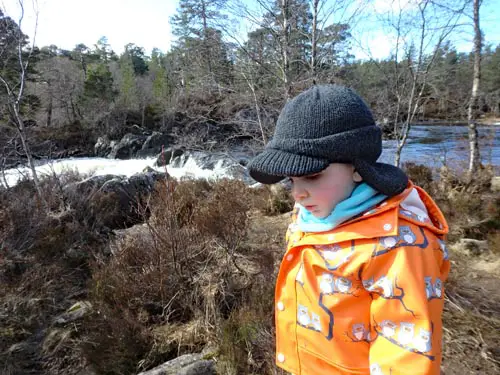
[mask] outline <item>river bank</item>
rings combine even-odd
[[[162,136],[158,135],[157,142],[145,141],[139,145],[133,138],[127,138],[131,146],[124,142],[117,149],[123,155],[129,156],[118,159],[109,157],[109,153],[99,157],[77,157],[37,161],[37,170],[42,175],[47,176],[67,170],[76,171],[85,175],[96,175],[113,174],[130,176],[149,167],[163,173],[165,167],[157,161],[162,158],[155,153],[162,149]],[[468,128],[463,126],[426,126],[416,125],[411,128],[410,136],[401,156],[401,163],[418,163],[436,169],[446,166],[459,170],[467,169],[468,151]],[[197,177],[218,179],[224,177],[238,178],[252,184],[244,167],[249,159],[255,155],[257,149],[241,145],[222,152],[212,151],[190,151],[183,147],[167,149],[168,169],[170,174],[176,178]],[[479,130],[479,139],[483,165],[491,165],[500,175],[500,127],[492,126],[482,126]],[[10,187],[20,178],[30,175],[30,171],[24,167],[5,169],[0,175],[0,184],[4,185],[6,180]],[[384,140],[380,161],[393,164],[396,148],[396,141]],[[134,150],[145,156],[144,149],[151,150],[151,156],[138,157]],[[143,145],[156,145],[149,148]]]
[[[454,120],[432,119],[426,119],[428,120],[418,121],[415,122],[411,125],[422,126],[468,126],[468,120]],[[476,123],[480,126],[500,126],[500,117],[486,117],[482,118],[476,119]]]
[[[88,128],[79,123],[57,128],[31,127],[27,129],[29,142],[34,159],[40,164],[50,160],[57,160],[72,158],[104,157],[114,159],[127,159],[156,157],[162,148],[166,149],[170,147],[209,152],[229,152],[238,151],[247,152],[250,156],[262,148],[261,135],[256,129],[241,129],[235,123],[222,126],[213,124],[188,125],[181,117],[175,119],[172,125],[164,129],[154,130],[143,128],[133,124],[125,126],[116,134],[102,134],[93,128]],[[460,137],[467,138],[468,130],[466,122],[449,120],[427,120],[413,124],[409,137],[409,143],[436,144],[447,140],[434,130],[448,128],[457,129],[456,133],[462,133]],[[3,150],[3,155],[0,159],[0,170],[14,168],[27,162],[20,142],[16,142],[15,137],[3,133],[0,137],[0,146]],[[488,130],[499,129],[500,118],[479,119],[479,130],[480,136]],[[384,134],[384,144],[393,145],[392,126],[383,124]],[[433,134],[426,139],[421,130],[426,128],[431,129]],[[386,153],[394,152],[395,146],[390,146]],[[442,149],[450,150],[450,145],[446,144]],[[407,161],[413,161],[414,156],[410,155]],[[498,134],[493,138],[500,138]],[[463,144],[457,146],[463,148]]]

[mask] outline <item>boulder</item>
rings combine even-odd
[[[114,146],[107,157],[113,159],[126,159],[133,158],[139,150],[141,150],[144,143],[147,137],[142,135],[136,135],[128,133]]]
[[[110,139],[107,135],[99,137],[94,147],[94,152],[95,156],[121,159],[127,159],[135,157],[144,157],[142,158],[153,156],[161,152],[163,147],[167,147],[170,142],[171,144],[171,137],[165,134],[158,132],[154,132],[150,135],[144,134],[137,134],[132,132],[125,135],[118,141]]]
[[[159,167],[166,165],[170,165],[173,159],[177,158],[183,155],[185,151],[181,148],[169,148],[165,150],[164,151],[164,152],[159,154],[157,157],[157,161],[156,161],[155,165]]]
[[[181,148],[170,148],[163,153],[157,156],[156,166],[162,166],[167,165],[173,168],[185,168],[188,164],[191,168],[195,164],[198,169],[213,171],[213,177],[220,178],[224,177],[241,180],[248,185],[252,185],[256,183],[249,175],[246,166],[249,157],[240,154],[231,155],[226,153],[214,153],[199,151],[186,151]]]
[[[71,306],[68,310],[54,319],[54,325],[64,325],[75,321],[81,319],[86,315],[92,310],[92,306],[90,302],[86,301],[79,301]]]
[[[216,168],[226,168],[239,163],[226,154],[205,152],[201,151],[185,151],[181,149],[170,149],[165,152],[164,159],[166,164],[174,168],[180,168],[185,167],[189,160],[194,162],[200,169],[209,170],[213,170]],[[161,153],[158,158],[157,165],[164,162]]]
[[[89,195],[98,190],[108,181],[115,179],[122,179],[126,176],[108,174],[104,175],[94,176],[81,181],[69,184],[63,187],[63,193],[70,201],[76,198]]]
[[[107,135],[98,138],[96,143],[94,146],[94,155],[98,157],[106,157],[111,152],[112,148],[114,145]]]
[[[500,176],[494,176],[491,180],[491,190],[494,192],[500,192]]]
[[[216,374],[214,361],[206,359],[204,354],[198,353],[200,354],[187,354],[176,358],[148,371],[142,372],[138,375],[214,375]]]
[[[111,175],[95,176],[79,182],[67,185],[63,189],[65,197],[71,206],[77,209],[82,209],[82,205],[99,210],[100,213],[98,218],[104,226],[110,229],[120,229],[129,227],[144,221],[144,212],[138,212],[138,207],[141,202],[142,197],[152,192],[157,182],[168,177],[165,173],[154,171],[149,171],[133,175],[129,177]]]
[[[450,248],[454,251],[463,253],[470,256],[478,256],[488,252],[488,242],[485,240],[479,240],[467,238],[461,238],[458,242],[451,245]]]
[[[142,145],[141,149],[137,153],[136,157],[145,157],[152,156],[156,155],[162,151],[162,148],[167,148],[171,141],[169,136],[158,132],[154,132],[149,136],[148,136]]]

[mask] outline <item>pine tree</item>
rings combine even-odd
[[[180,0],[176,15],[170,19],[173,26],[173,32],[178,38],[177,47],[181,49],[190,50],[189,53],[198,60],[201,70],[197,75],[202,77],[205,75],[215,82],[221,78],[214,72],[220,68],[218,64],[228,62],[220,60],[223,44],[220,35],[220,30],[224,25],[228,17],[221,12],[228,0]],[[194,60],[189,60],[190,64]]]

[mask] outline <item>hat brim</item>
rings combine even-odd
[[[255,180],[264,184],[273,184],[278,182],[287,177],[298,177],[317,173],[327,168],[330,163],[329,160],[291,153],[281,150],[271,148],[267,148],[259,155],[250,161],[247,166],[250,176]]]
[[[359,159],[353,162],[355,169],[360,175],[366,183],[381,193],[390,197],[402,193],[406,188],[409,182],[406,174],[399,168],[395,166],[383,163],[372,163]]]

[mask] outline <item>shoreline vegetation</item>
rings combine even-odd
[[[192,142],[196,136],[188,135],[189,129],[182,130],[185,124],[181,121],[169,130],[161,132],[134,125],[111,138],[111,136],[103,136],[96,139],[85,135],[93,130],[80,125],[72,127],[55,128],[50,130],[45,129],[32,129],[31,138],[37,147],[33,147],[32,155],[35,160],[58,160],[71,157],[102,157],[124,159],[151,157],[158,157],[163,144],[165,148],[191,149],[209,153],[214,152],[226,152],[232,149],[241,150],[247,149],[251,153],[262,148],[262,143],[254,136],[242,136],[237,130],[232,128],[219,130],[218,125],[212,125],[207,128],[204,142]],[[463,120],[454,120],[431,119],[412,123],[412,126],[423,126],[427,127],[440,126],[453,126],[468,127],[467,123]],[[15,156],[4,158],[0,170],[13,168],[24,164],[26,160],[25,155],[18,150]],[[490,117],[477,120],[478,127],[493,127],[500,126],[500,118]],[[379,123],[383,131],[383,140],[394,140],[392,125]],[[438,139],[432,138],[428,140],[422,138],[421,143],[439,143]],[[202,124],[197,125],[203,128]]]
[[[73,172],[42,179],[42,187],[49,209],[45,210],[37,199],[32,182],[24,181],[9,190],[0,190],[0,334],[0,367],[5,374],[144,374],[169,361],[189,358],[210,371],[205,373],[275,375],[273,312],[274,281],[284,249],[284,231],[289,221],[292,202],[288,193],[282,186],[251,188],[236,180],[209,182],[202,180],[178,181],[159,175],[153,189],[141,189],[137,177],[133,189],[124,194],[121,186],[104,188],[97,180],[81,182],[83,177]],[[404,168],[415,183],[423,187],[435,198],[450,223],[449,247],[452,269],[446,288],[444,320],[444,351],[443,374],[499,374],[500,322],[497,315],[500,310],[500,186],[490,167],[480,169],[471,185],[461,173],[445,167],[435,171],[417,164],[406,164]]]
[[[412,123],[412,126],[468,126],[467,121],[463,120],[453,120],[431,119],[420,121],[416,121]],[[477,120],[476,123],[480,126],[500,126],[500,117],[488,117],[482,118]]]

